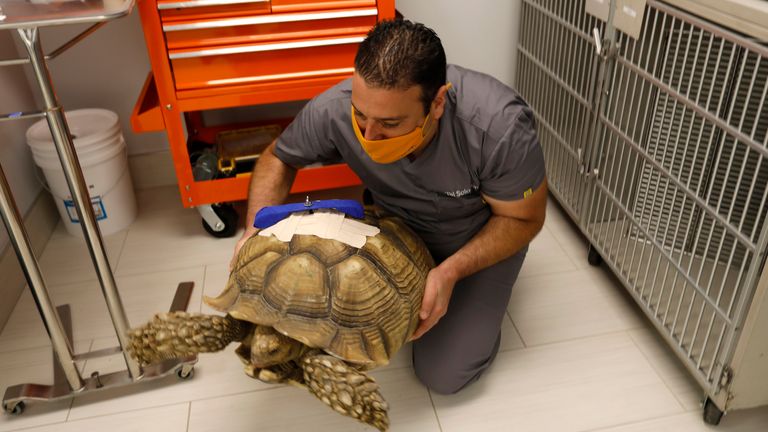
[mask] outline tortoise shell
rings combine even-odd
[[[368,237],[364,246],[359,249],[338,241],[310,235],[294,235],[289,242],[283,242],[272,236],[267,237],[254,234],[240,250],[225,290],[216,299],[205,299],[209,305],[238,319],[270,327],[310,347],[318,348],[347,361],[369,366],[383,366],[409,338],[416,328],[427,275],[435,263],[421,239],[399,219],[394,217],[376,217],[366,212],[365,223],[380,228],[378,235]]]

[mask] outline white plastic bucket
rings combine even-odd
[[[137,213],[136,201],[127,160],[127,150],[119,125],[117,115],[107,110],[95,109],[70,111],[65,114],[88,189],[96,217],[102,235],[109,235],[124,229],[132,223]],[[66,230],[74,236],[83,236],[76,210],[46,120],[41,120],[27,130],[27,142],[32,152],[35,163],[41,170],[55,201]]]

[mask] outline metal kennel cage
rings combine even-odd
[[[768,228],[765,223],[768,194],[768,113],[766,98],[768,91],[768,46],[760,35],[743,34],[717,21],[660,1],[610,1],[605,21],[588,13],[589,1],[557,0],[523,0],[518,51],[517,89],[535,111],[540,140],[544,149],[551,192],[571,216],[590,242],[590,263],[606,262],[703,388],[705,394],[704,419],[716,425],[724,411],[768,404],[768,300],[765,294],[768,277],[764,269]],[[631,35],[615,25],[618,14],[631,12],[642,20],[639,33]],[[768,6],[757,5],[751,19],[768,19]]]

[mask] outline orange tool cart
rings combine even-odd
[[[244,143],[254,152],[289,123],[289,119],[268,124],[234,125],[209,127],[204,124],[202,112],[209,110],[307,100],[351,75],[357,46],[377,21],[395,17],[394,0],[346,0],[324,1],[298,0],[137,0],[152,69],[147,78],[130,120],[135,132],[166,131],[184,207],[197,207],[208,233],[221,237],[233,235],[237,228],[237,215],[229,202],[247,199],[250,169],[236,170],[239,157],[236,148]],[[344,163],[300,169],[290,192],[295,193],[357,185],[360,180]],[[230,144],[234,145],[233,155],[223,158]],[[212,170],[216,172],[216,178],[205,177]]]

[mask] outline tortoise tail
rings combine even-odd
[[[252,325],[246,322],[235,319],[229,315],[223,316],[192,314],[185,312],[171,312],[158,314],[149,322],[144,325],[129,332],[129,344],[128,348],[131,354],[141,365],[145,365],[168,359],[184,357],[203,352],[214,352],[222,350],[231,342],[242,340],[250,330]]]

